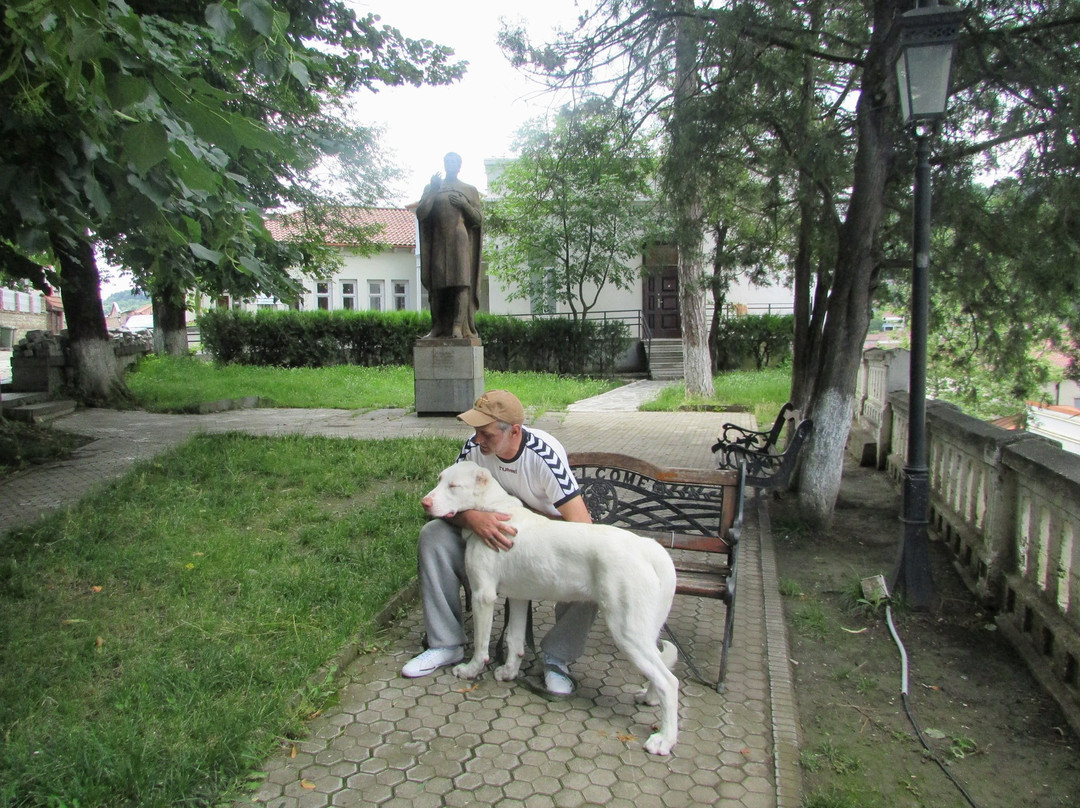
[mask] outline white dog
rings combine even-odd
[[[466,569],[471,586],[474,621],[474,655],[470,661],[457,665],[452,673],[467,680],[479,676],[489,659],[488,652],[495,603],[499,595],[510,598],[507,663],[495,670],[497,680],[508,681],[517,677],[523,655],[528,600],[598,602],[616,644],[648,679],[648,687],[638,695],[638,700],[662,708],[659,729],[644,743],[647,752],[667,756],[677,740],[679,682],[669,669],[675,662],[676,650],[666,641],[663,653],[657,648],[658,637],[670,610],[676,586],[676,572],[669,554],[656,541],[613,526],[552,520],[527,509],[520,500],[506,493],[486,469],[466,460],[443,470],[437,485],[421,502],[429,515],[444,518],[469,509],[509,513],[516,532],[511,550],[495,551],[467,530]]]

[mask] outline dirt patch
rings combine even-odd
[[[847,463],[833,527],[816,535],[800,527],[794,495],[772,502],[770,511],[787,624],[800,722],[800,759],[806,808],[891,808],[895,806],[937,808],[956,806],[1043,808],[1080,805],[1080,745],[1055,702],[1045,694],[1003,636],[995,632],[993,617],[971,596],[952,566],[947,550],[939,541],[930,543],[937,603],[929,612],[912,612],[899,603],[891,608],[896,637],[889,629],[884,608],[861,603],[861,579],[881,573],[891,580],[901,536],[899,493],[886,475]],[[902,696],[902,646],[909,662],[906,703]],[[929,750],[920,741],[912,723],[919,726]]]
[[[77,449],[91,442],[93,438],[53,429],[47,426],[24,423],[0,416],[0,479],[32,466],[66,459]]]

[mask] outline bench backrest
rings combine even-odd
[[[666,541],[659,535],[678,534],[680,548],[708,551],[726,551],[738,541],[742,525],[745,482],[745,470],[662,468],[641,459],[614,453],[587,452],[570,454],[569,461],[594,522],[616,525]],[[694,536],[704,537],[702,541],[695,541]]]
[[[777,446],[781,434],[787,423],[797,417],[793,404],[789,402],[783,405],[770,431],[767,439],[766,448],[767,449]]]
[[[747,470],[747,484],[755,488],[765,488],[784,489],[788,486],[798,460],[801,447],[812,431],[813,423],[811,419],[804,419],[798,426],[785,447],[782,454],[768,455],[764,453],[745,452],[728,459],[734,462],[744,462]]]

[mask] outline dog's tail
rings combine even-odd
[[[661,640],[661,646],[660,650],[661,658],[665,665],[669,670],[673,670],[678,657],[678,649],[674,644],[666,640]]]

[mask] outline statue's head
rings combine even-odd
[[[444,165],[447,175],[456,175],[460,170],[462,163],[462,159],[460,155],[454,152],[450,152],[444,156]]]

